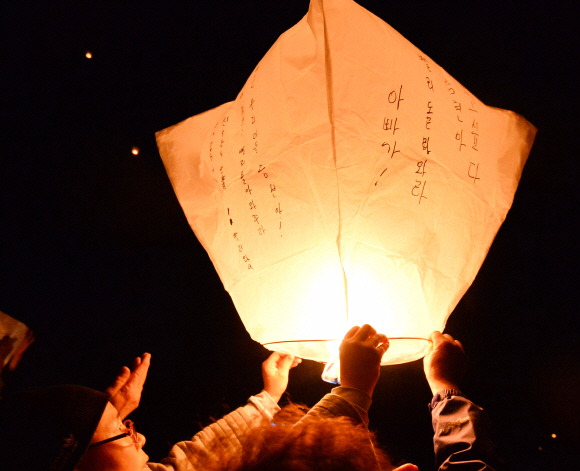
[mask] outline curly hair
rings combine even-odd
[[[310,470],[329,471],[364,470],[391,471],[394,467],[386,453],[377,446],[375,435],[363,426],[354,424],[350,419],[343,417],[305,417],[307,408],[291,403],[275,416],[273,422],[265,424],[248,435],[244,441],[242,454],[214,457],[212,469],[216,471],[305,471]]]

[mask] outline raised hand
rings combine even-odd
[[[380,374],[380,364],[382,357],[389,347],[389,343],[386,335],[377,333],[375,329],[366,323],[361,327],[356,326],[351,328],[345,336],[339,348],[340,356],[340,371],[341,385],[344,387],[349,387],[363,391],[372,396],[372,395]]]
[[[459,390],[459,383],[463,378],[467,370],[468,360],[461,343],[448,334],[442,334],[438,331],[434,331],[429,338],[430,343],[428,351],[424,358],[424,369],[426,377],[433,394],[444,389],[452,389]]]
[[[293,355],[282,354],[278,352],[273,352],[262,364],[262,373],[264,384],[264,389],[272,398],[277,403],[288,386],[288,382],[289,370],[303,361]]]
[[[32,330],[27,329],[26,333],[22,340],[22,341],[15,351],[11,360],[10,359],[9,368],[12,371],[14,371],[20,362],[24,353],[28,348],[35,340],[34,335]]]
[[[105,391],[109,396],[109,400],[117,410],[122,421],[133,411],[138,407],[140,400],[144,384],[150,364],[151,355],[145,352],[142,357],[137,357],[134,361],[132,370],[124,366],[115,380]]]

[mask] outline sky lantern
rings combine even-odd
[[[423,357],[430,332],[444,329],[448,317],[474,279],[510,206],[537,129],[515,112],[488,107],[385,22],[350,0],[312,0],[307,15],[279,38],[255,68],[235,100],[157,132],[157,142],[165,167],[188,221],[212,261],[251,337],[271,350],[291,353],[309,359],[332,363],[343,334],[353,325],[371,324],[391,339],[382,364],[398,364]]]

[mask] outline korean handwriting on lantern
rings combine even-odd
[[[422,200],[427,198],[424,193],[425,193],[426,180],[425,176],[426,172],[427,157],[433,151],[430,147],[430,135],[434,106],[432,101],[428,100],[426,104],[425,131],[422,138],[421,146],[425,159],[417,162],[417,169],[415,172],[415,183],[411,190],[411,194],[416,197],[418,197],[418,204],[420,204]],[[431,76],[426,76],[426,85],[428,90],[434,93],[434,85]],[[428,71],[431,72],[431,68],[428,60],[420,54],[418,54],[419,59],[424,63]]]
[[[222,166],[220,166],[219,170],[221,175],[221,179],[220,179],[223,190],[226,190],[225,179],[226,178],[224,172],[224,167]]]
[[[478,112],[476,108],[476,103],[471,99],[471,105],[468,109],[470,115],[474,114],[471,124],[471,135],[473,139],[473,144],[471,147],[471,155],[469,160],[468,175],[469,178],[472,179],[474,184],[480,179],[479,175],[479,160],[477,152],[478,152],[479,124],[477,116]]]
[[[424,196],[426,181],[425,177],[426,171],[426,167],[427,159],[417,162],[417,169],[415,173],[419,175],[418,177],[415,177],[415,184],[411,191],[412,195],[419,198],[417,203],[420,204],[422,199],[428,199]]]
[[[217,122],[212,132],[212,140],[210,141],[209,148],[209,158],[211,163],[211,170],[213,174],[215,171],[215,169],[213,165],[213,161],[214,157],[213,152],[213,145],[215,137],[215,133],[217,126]]]
[[[393,122],[393,119],[392,119],[385,117],[383,123],[383,130],[388,131],[392,131],[393,135],[395,134],[396,130],[398,130],[397,124],[397,120],[396,116]]]
[[[420,60],[424,62],[426,67],[429,72],[431,72],[431,69],[428,61],[425,57],[418,53],[418,56]]]
[[[455,134],[455,140],[457,140],[459,145],[458,150],[460,153],[466,145],[463,140],[464,129],[463,124],[464,122],[462,114],[462,103],[455,99],[452,99],[452,101],[458,123]],[[455,95],[455,91],[448,79],[445,79],[444,81],[448,88],[448,92],[452,95]]]
[[[389,116],[385,116],[383,120],[383,130],[388,132],[390,134],[392,131],[393,138],[383,142],[381,146],[385,148],[386,152],[393,158],[394,154],[401,151],[396,149],[397,144],[395,139],[394,139],[396,131],[400,129],[397,125],[397,119],[398,121],[397,113],[404,98],[402,96],[402,91],[403,85],[400,85],[399,90],[391,90],[387,98]]]
[[[397,149],[396,132],[401,128],[398,125],[398,112],[402,103],[405,99],[402,93],[403,86],[402,84],[397,88],[390,91],[387,97],[387,115],[383,116],[382,128],[387,134],[381,145],[384,149],[389,157],[393,158],[395,154],[401,151]],[[378,178],[380,179],[384,173],[389,169],[387,167],[383,169]],[[375,185],[376,187],[378,183],[378,179],[376,180]]]
[[[427,130],[430,130],[431,122],[432,122],[433,106],[431,101],[428,101],[427,106],[426,118],[426,122],[425,126]]]
[[[267,172],[265,171],[266,167],[260,164],[258,169],[258,173],[262,175],[266,180],[269,176]],[[279,215],[279,229],[281,230],[282,223],[281,216],[282,211],[281,211],[280,207],[280,203],[277,204],[279,205],[275,208],[275,212]],[[274,199],[275,197],[276,199],[276,188],[275,184],[271,183],[270,186],[270,193]],[[261,236],[265,230],[265,229],[259,232]]]
[[[427,155],[431,153],[431,152],[429,149],[429,137],[423,137],[422,146],[422,150],[425,151]]]
[[[451,83],[446,79],[444,79],[444,81],[447,86],[448,92],[452,95],[456,94],[455,93],[455,92],[454,88],[453,88]]]
[[[477,144],[478,146],[479,130],[479,124],[477,118],[478,117],[474,117],[472,123],[472,127],[471,134],[473,138],[473,143],[472,148],[474,151],[478,151]],[[468,110],[473,113],[478,113],[475,102],[471,99],[471,104]]]
[[[223,164],[224,148],[224,144],[226,141],[226,132],[230,116],[228,114],[216,123],[212,132],[212,138],[209,144],[209,159],[211,163],[211,171],[215,173],[214,161],[216,157],[214,153],[214,145],[217,141],[216,136],[216,132],[220,123],[221,123],[221,130],[218,134],[220,137],[218,150],[219,149],[220,164],[219,168],[220,176],[219,183],[223,190],[227,190],[226,179],[226,170]]]
[[[252,189],[245,179],[244,171],[242,169],[240,179],[242,183],[245,187],[245,193],[248,193],[250,196],[252,193]],[[240,161],[243,162],[242,165],[246,162],[244,161]]]
[[[281,231],[282,227],[282,212],[280,203],[277,204],[279,205],[275,208],[275,212],[279,215],[280,220],[279,221],[279,228]],[[282,238],[282,235],[281,236]]]
[[[429,89],[433,92],[434,92],[434,88],[433,81],[430,76],[426,76],[426,81],[428,89]],[[428,60],[420,54],[418,54],[419,59],[424,63],[429,73],[431,70]]]
[[[431,122],[432,122],[433,106],[431,101],[428,101],[427,105],[426,128],[427,131],[423,137],[422,142],[422,150],[428,155],[432,152],[429,148],[429,141],[430,137],[429,134]]]
[[[253,268],[250,263],[249,264],[250,259],[247,254],[248,253],[242,253],[244,252],[243,245],[240,243],[237,244],[237,249],[240,254],[241,254],[241,258],[245,265],[246,263],[247,265],[247,269],[249,270],[253,270]],[[234,232],[233,235],[233,239],[238,242],[240,242],[239,236],[239,232]]]
[[[463,147],[467,146],[465,145],[467,144],[463,143],[463,129],[461,129],[457,131],[455,137],[456,140],[459,141],[459,151],[461,151]]]

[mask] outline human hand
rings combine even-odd
[[[5,335],[0,340],[0,363],[3,365],[5,358],[9,355],[16,340],[16,338],[12,338],[7,334]]]
[[[32,330],[28,329],[27,330],[21,342],[15,351],[13,356],[9,364],[9,368],[12,372],[15,370],[21,360],[24,353],[27,349],[35,340],[34,335]]]
[[[123,420],[133,411],[138,407],[149,367],[151,355],[145,352],[142,357],[138,357],[134,360],[132,372],[128,367],[124,366],[114,382],[105,391],[109,396],[109,400],[119,413],[121,420]]]
[[[430,342],[428,351],[424,358],[424,369],[427,380],[433,394],[444,389],[452,389],[459,390],[459,383],[463,378],[467,370],[468,360],[461,343],[448,334],[442,334],[435,330],[429,337]]]
[[[262,373],[264,385],[264,390],[270,395],[273,400],[277,403],[286,389],[288,384],[288,380],[289,370],[303,361],[293,355],[282,354],[278,352],[273,352],[262,364]]]
[[[340,360],[340,377],[342,386],[356,389],[366,392],[371,398],[380,374],[380,364],[382,357],[389,347],[389,342],[386,335],[377,333],[375,329],[366,323],[361,327],[355,326],[350,329],[345,336],[339,348]]]

